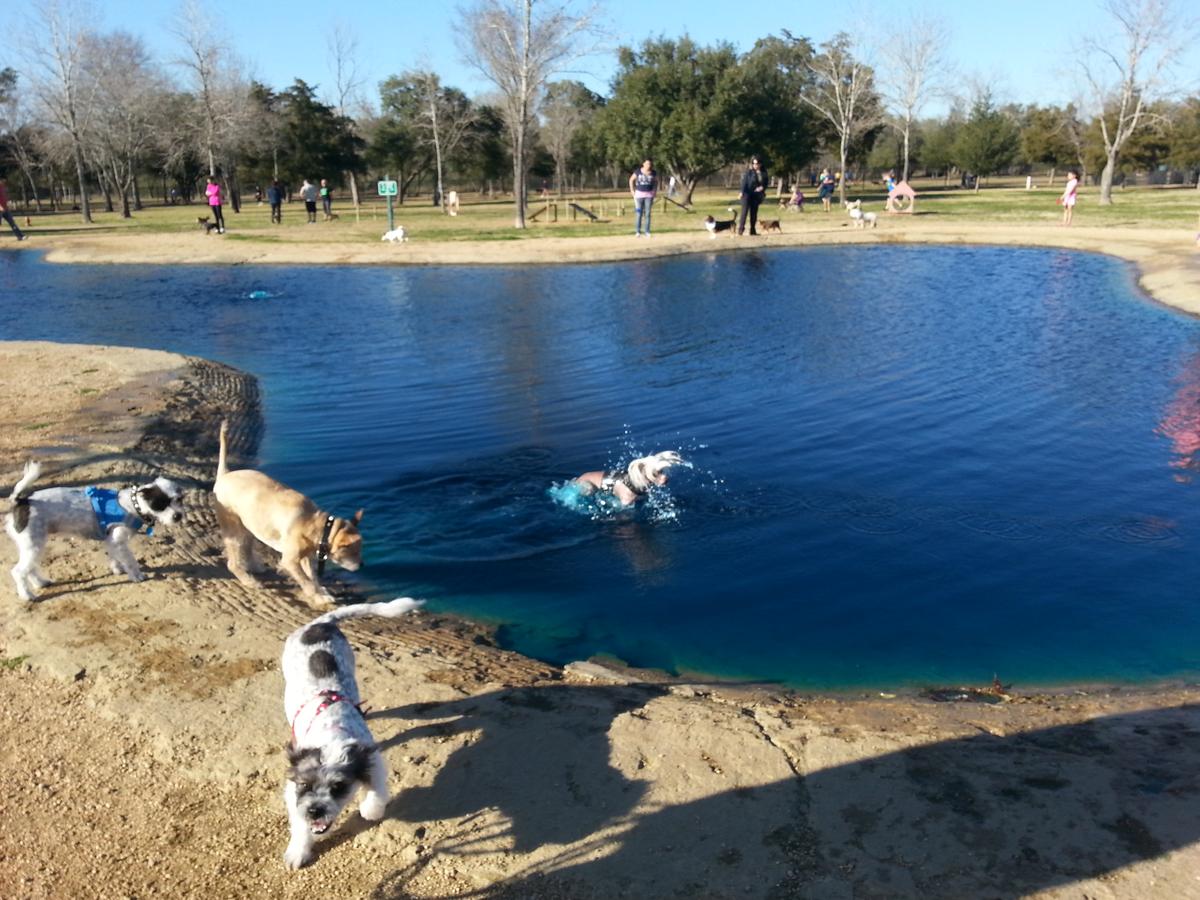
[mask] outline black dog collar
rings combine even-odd
[[[324,571],[326,561],[329,557],[330,549],[330,545],[329,540],[335,520],[335,516],[331,514],[327,516],[323,530],[321,540],[319,544],[317,556],[317,573],[318,577],[322,576]]]

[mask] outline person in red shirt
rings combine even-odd
[[[7,183],[5,175],[0,172],[0,218],[7,221],[18,241],[23,241],[25,237],[17,225],[11,213],[7,191]]]

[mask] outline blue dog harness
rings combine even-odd
[[[139,531],[143,523],[140,517],[128,513],[118,502],[119,491],[90,486],[85,488],[85,492],[91,503],[102,536],[107,536],[111,528],[122,525],[135,532]],[[153,535],[153,527],[147,527],[146,534]]]

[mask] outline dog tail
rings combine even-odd
[[[14,487],[10,495],[9,499],[15,502],[19,502],[24,500],[30,486],[34,483],[41,473],[40,464],[30,459],[25,465],[22,477]]]
[[[30,460],[25,465],[22,477],[14,487],[9,498],[12,504],[10,512],[13,525],[17,532],[23,532],[28,525],[30,513],[30,506],[28,497],[29,489],[40,475],[40,465],[35,461]]]
[[[384,603],[362,603],[343,606],[325,613],[312,621],[307,627],[322,624],[331,624],[345,619],[377,616],[379,617],[397,618],[422,607],[425,601],[406,597],[400,597]]]
[[[218,478],[227,473],[227,439],[228,421],[223,419],[220,426],[219,437],[219,455],[217,473]]]

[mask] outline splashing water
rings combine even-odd
[[[668,487],[654,486],[646,493],[642,502],[632,507],[621,504],[611,492],[590,490],[573,480],[552,485],[546,492],[556,504],[597,521],[632,514],[638,507],[642,508],[644,516],[650,522],[678,522],[681,512],[676,499]],[[636,445],[626,425],[622,440],[622,448],[615,458],[611,456],[606,471],[623,471],[634,460],[651,454]],[[671,467],[696,470],[695,463],[685,458]],[[706,444],[680,448],[676,452],[681,454],[703,448]],[[710,472],[703,472],[715,487],[720,481]]]

